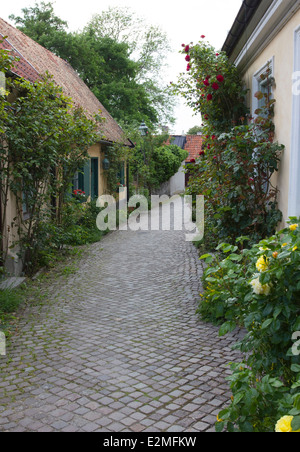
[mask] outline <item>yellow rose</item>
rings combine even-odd
[[[294,431],[293,431],[292,426],[293,416],[284,416],[278,421],[275,428],[275,432],[296,432],[300,432],[300,430]]]
[[[298,248],[296,245],[293,249],[293,251],[296,251]]]
[[[298,224],[294,224],[289,227],[289,228],[291,231],[295,231],[299,226]]]
[[[271,286],[268,284],[262,285],[259,280],[259,278],[258,278],[256,279],[255,279],[250,283],[252,287],[255,294],[259,295],[263,295],[267,296],[270,294],[271,290]]]
[[[266,256],[261,256],[258,260],[256,264],[256,268],[261,272],[263,272],[267,270],[269,266],[269,261]]]
[[[292,432],[292,428],[291,424],[293,419],[293,416],[284,416],[278,421],[276,425],[275,432]]]

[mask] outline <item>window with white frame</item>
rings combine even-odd
[[[289,217],[300,217],[300,180],[299,176],[300,172],[300,109],[300,93],[293,86],[292,109],[291,140],[290,159],[290,167],[289,190],[288,213]],[[294,31],[294,71],[291,78],[295,84],[295,78],[300,71],[300,26]]]
[[[266,64],[258,71],[254,74],[253,79],[252,94],[253,92],[252,103],[252,115],[254,118],[258,115],[255,112],[259,109],[265,106],[265,96],[261,98],[258,98],[254,95],[259,92],[263,94],[270,94],[270,100],[272,96],[273,87],[275,83],[274,72],[274,57],[265,63]],[[270,88],[271,92],[269,93]]]

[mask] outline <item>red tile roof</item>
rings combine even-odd
[[[187,135],[186,138],[185,150],[189,151],[189,155],[185,162],[190,162],[199,158],[199,153],[201,152],[202,148],[203,139],[202,136],[198,135]]]
[[[56,83],[62,88],[65,95],[72,98],[74,104],[83,107],[89,115],[93,115],[97,113],[101,110],[101,115],[106,119],[101,126],[101,131],[107,141],[112,142],[119,142],[127,145],[131,145],[130,141],[124,138],[123,131],[117,123],[81,79],[72,67],[65,61],[55,55],[34,41],[19,30],[15,28],[0,18],[0,37],[5,38],[0,44],[0,48],[8,49],[21,59],[15,65],[13,72],[29,81],[34,82],[40,78],[40,76],[48,72],[53,76]]]
[[[186,160],[187,163],[191,162],[191,160],[195,160],[200,157],[199,156],[199,155],[202,150],[203,139],[201,135],[190,135],[182,136],[174,135],[169,137],[166,143],[166,144],[170,144],[171,143],[176,144],[181,147],[188,151],[189,154]]]

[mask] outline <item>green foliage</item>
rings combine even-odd
[[[34,268],[45,267],[51,267],[55,265],[61,254],[65,252],[69,247],[80,246],[100,241],[105,233],[98,230],[96,224],[96,219],[100,209],[96,207],[96,200],[89,203],[83,203],[77,199],[69,197],[63,204],[61,224],[59,224],[50,219],[46,221],[41,222],[36,232],[36,236],[39,246],[35,254]]]
[[[168,181],[179,169],[183,161],[188,157],[188,152],[173,144],[165,145],[169,137],[168,134],[154,135],[150,132],[149,132],[146,137],[135,136],[135,147],[130,160],[130,168],[131,174],[135,181],[138,189],[145,188],[151,193],[155,189],[159,188],[161,184]]]
[[[197,126],[197,125],[193,127],[188,130],[187,135],[197,135],[200,131],[202,134],[203,130],[203,127],[201,126]]]
[[[186,73],[182,73],[179,78],[177,83],[173,85],[174,92],[179,93],[186,99],[188,105],[193,108],[195,112],[200,112],[204,121],[208,121],[215,131],[229,131],[233,125],[237,125],[243,123],[248,111],[245,105],[245,99],[246,91],[243,86],[238,69],[234,65],[230,63],[225,52],[217,52],[212,46],[203,40],[195,45],[184,45],[181,53],[185,55],[188,62]]]
[[[6,289],[0,289],[0,332],[4,333],[6,337],[9,337],[10,335],[11,322],[15,320],[15,314],[21,304],[24,300],[24,295],[22,289],[16,289],[8,288]]]
[[[52,3],[41,2],[32,7],[22,9],[23,16],[10,16],[24,33],[71,64],[90,89],[118,122],[129,124],[140,122],[145,119],[154,124],[166,120],[172,120],[172,99],[170,94],[160,82],[161,60],[161,51],[165,54],[168,49],[167,37],[159,28],[147,25],[139,18],[125,8],[110,8],[99,15],[95,15],[83,30],[74,33],[68,32],[68,24],[55,15]]]
[[[199,308],[199,312],[203,319],[220,323],[220,336],[232,331],[238,326],[245,328],[247,333],[237,347],[245,354],[244,362],[232,365],[233,374],[229,377],[233,398],[231,405],[220,413],[217,430],[222,431],[225,427],[230,431],[274,431],[275,425],[280,417],[289,414],[299,416],[300,412],[299,399],[300,371],[299,350],[294,342],[300,336],[300,228],[296,218],[292,218],[290,227],[279,232],[249,249],[239,252],[238,246],[223,244],[219,246],[215,255],[206,255],[202,256],[208,265],[204,275],[205,290]],[[246,239],[240,238],[239,245]],[[293,337],[298,332],[299,336]]]
[[[37,3],[32,7],[22,9],[23,16],[10,15],[9,18],[19,25],[24,34],[28,35],[34,40],[50,50],[55,52],[59,43],[67,40],[67,31],[68,24],[57,16],[55,15],[53,5],[52,3],[43,1],[39,4]]]
[[[187,191],[190,194],[201,194],[205,196],[206,227],[217,244],[219,240],[225,240],[234,243],[235,239],[243,234],[251,237],[253,243],[272,234],[281,219],[282,215],[277,206],[277,189],[272,184],[272,176],[277,171],[283,146],[278,145],[263,134],[258,134],[255,124],[236,126],[230,132],[217,135],[206,135],[203,146],[205,150],[199,158],[197,164],[189,167],[191,174]]]
[[[7,103],[6,116],[2,118],[4,131],[0,138],[0,154],[1,158],[0,171],[1,178],[0,191],[4,206],[2,221],[3,226],[7,206],[8,192],[12,193],[16,199],[17,213],[14,226],[17,227],[20,239],[19,243],[25,254],[25,270],[31,273],[35,267],[39,253],[43,245],[43,225],[53,222],[60,226],[62,219],[62,210],[65,197],[68,191],[75,172],[82,167],[88,156],[88,148],[100,139],[97,129],[100,117],[96,116],[93,120],[87,118],[81,109],[72,107],[72,101],[64,96],[61,89],[54,84],[51,77],[47,76],[44,80],[32,84],[21,79],[7,81],[10,91],[19,94],[11,97],[11,103]]]
[[[256,93],[257,97],[265,100],[265,106],[256,111],[256,119],[248,118],[245,97],[246,93],[238,69],[229,62],[227,55],[223,52],[218,53],[213,47],[203,41],[196,45],[184,46],[183,52],[189,62],[187,74],[182,75],[174,89],[185,97],[189,105],[201,113],[204,121],[203,128],[203,148],[195,164],[188,167],[190,175],[187,193],[195,195],[205,195],[205,222],[207,234],[204,239],[207,245],[216,246],[220,240],[235,243],[236,238],[242,235],[250,236],[252,244],[274,233],[277,223],[283,218],[278,208],[277,201],[278,189],[272,185],[274,173],[278,171],[280,157],[284,147],[274,142],[274,125],[272,121],[275,101],[271,96],[270,88],[266,93]],[[269,89],[271,82],[268,69],[263,75]]]
[[[0,316],[3,314],[15,312],[23,300],[19,292],[13,289],[2,289],[4,290],[0,290]]]

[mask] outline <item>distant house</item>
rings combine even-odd
[[[196,160],[199,159],[200,152],[202,151],[203,139],[202,135],[187,135],[185,144],[184,148],[189,154],[186,160],[186,163],[195,163]]]
[[[107,185],[103,164],[107,147],[117,143],[132,147],[132,142],[126,139],[122,130],[116,122],[68,63],[55,55],[0,18],[0,37],[2,41],[0,48],[9,50],[19,59],[13,70],[14,74],[31,82],[37,81],[47,72],[53,76],[54,80],[62,89],[65,95],[72,98],[75,105],[82,107],[86,112],[88,116],[92,116],[100,111],[105,120],[101,126],[101,136],[106,138],[101,138],[98,143],[89,149],[90,159],[81,173],[74,176],[74,189],[82,189],[90,199],[97,198],[105,192]],[[6,220],[7,226],[5,240],[7,249],[15,239],[13,230],[10,225],[17,211],[12,202],[8,210],[9,214]],[[126,185],[126,167],[121,167],[120,172],[122,179],[121,183]],[[17,263],[17,256],[10,250],[14,263]]]
[[[170,135],[168,142],[176,145],[180,147],[188,152],[188,157],[182,165],[177,174],[171,179],[170,183],[171,189],[170,188],[171,194],[183,192],[188,184],[189,177],[189,173],[186,169],[186,164],[194,164],[199,157],[202,150],[203,141],[202,134],[196,135]]]
[[[300,216],[300,79],[300,0],[248,0],[243,3],[223,46],[232,63],[238,67],[249,90],[248,104],[253,116],[259,105],[254,93],[264,90],[264,82],[261,77],[269,67],[271,71],[273,96],[276,100],[274,121],[276,129],[275,140],[286,146],[282,158],[279,173],[275,177],[273,182],[279,187],[279,207],[283,213],[285,223],[290,216]]]

